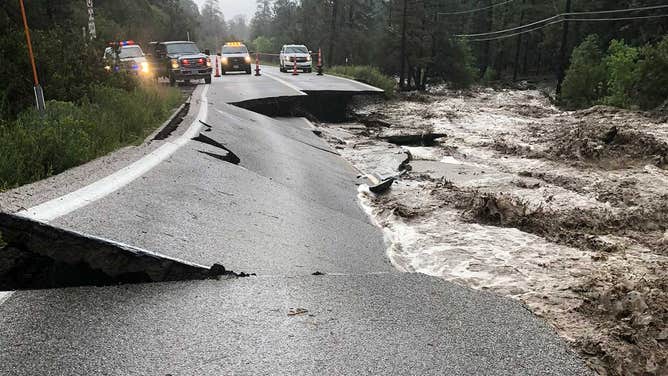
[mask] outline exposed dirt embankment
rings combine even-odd
[[[539,91],[481,90],[458,92],[443,90],[422,94],[408,94],[393,102],[361,102],[354,110],[355,123],[326,126],[323,135],[361,170],[389,175],[399,169],[410,171],[399,178],[390,192],[380,196],[362,192],[359,196],[394,241],[387,253],[397,268],[434,275],[479,289],[488,289],[524,302],[534,313],[549,322],[587,358],[591,366],[602,375],[668,375],[668,123],[658,115],[600,107],[574,112],[559,111]]]

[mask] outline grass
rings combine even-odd
[[[393,78],[382,73],[378,68],[371,66],[334,66],[325,70],[325,73],[352,79],[377,87],[385,91],[386,98],[390,98],[394,97],[397,84]]]
[[[173,110],[183,99],[181,93],[176,89],[150,84],[130,91],[102,86],[95,87],[90,98],[86,98],[79,104],[55,101],[47,102],[46,114],[40,114],[35,110],[28,110],[12,121],[0,121],[0,191],[9,189],[43,179],[107,154],[124,146],[140,144],[145,138],[167,119]]]

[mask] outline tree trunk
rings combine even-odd
[[[562,84],[565,77],[566,61],[567,48],[568,40],[568,36],[569,26],[568,17],[566,17],[563,26],[563,31],[560,54],[557,69],[557,79],[558,81],[556,91],[557,97],[559,97],[561,93]],[[566,0],[566,4],[565,13],[571,13],[571,0]]]
[[[407,37],[406,35],[407,29],[406,31],[407,25],[407,10],[408,0],[403,0],[402,26],[402,32],[401,47],[400,56],[401,60],[400,67],[400,88],[403,89],[405,88],[406,54],[406,41]],[[410,87],[410,81],[409,84]]]
[[[334,64],[335,58],[334,60],[335,47],[337,36],[337,20],[338,16],[339,0],[333,0],[332,18],[331,23],[329,47],[328,53],[327,66],[331,66]]]

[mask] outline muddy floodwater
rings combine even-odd
[[[600,107],[574,112],[558,110],[540,91],[480,89],[462,92],[434,89],[429,92],[405,94],[392,101],[366,101],[355,104],[350,124],[322,124],[323,136],[364,174],[374,173],[383,177],[399,175],[391,190],[378,196],[361,187],[359,197],[362,204],[387,235],[389,257],[399,270],[423,273],[517,299],[551,325],[587,359],[592,368],[603,375],[668,375],[668,115],[659,113],[643,113]]]

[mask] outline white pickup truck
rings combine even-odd
[[[312,73],[312,59],[311,54],[307,47],[303,45],[284,45],[281,50],[280,55],[280,68],[281,72],[288,72],[294,70],[295,59],[297,63],[297,69],[307,73]]]

